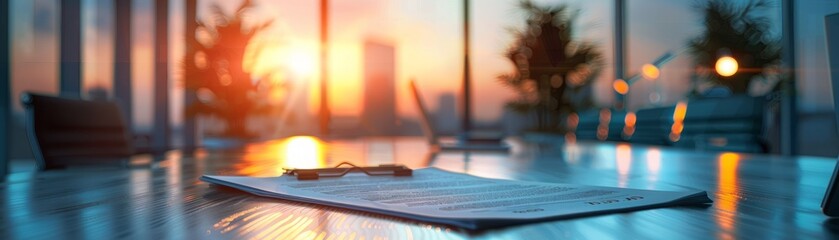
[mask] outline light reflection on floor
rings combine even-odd
[[[280,164],[288,168],[295,168],[308,169],[325,167],[325,144],[315,137],[307,136],[295,136],[281,141],[278,153],[284,155],[278,158],[285,162]]]
[[[211,237],[216,238],[243,239],[378,239],[455,239],[466,238],[466,234],[461,230],[440,225],[433,225],[387,216],[300,203],[278,203],[274,204],[263,204],[234,213],[221,219],[213,225],[209,232]]]
[[[737,209],[739,198],[739,186],[737,181],[738,177],[738,166],[741,158],[739,154],[733,153],[723,153],[719,155],[718,190],[716,197],[716,202],[717,208],[722,211],[717,215],[717,223],[722,230],[718,237],[722,239],[733,239],[735,227],[734,224],[737,213]]]
[[[235,166],[234,174],[238,175],[253,176],[279,176],[284,172],[284,168],[319,168],[327,166],[325,157],[327,149],[327,144],[317,138],[309,136],[296,136],[289,138],[267,142],[260,144],[250,145],[246,146],[242,161]]]
[[[616,169],[618,173],[618,187],[626,187],[629,176],[630,170],[632,163],[632,150],[629,144],[618,144],[616,150],[616,154],[615,158],[617,168]]]

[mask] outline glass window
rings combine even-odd
[[[528,14],[519,6],[521,1],[507,0],[478,1],[472,0],[471,21],[472,34],[471,67],[473,90],[473,109],[474,120],[479,128],[505,125],[506,131],[517,131],[523,129],[521,121],[530,121],[515,118],[513,113],[504,108],[507,102],[516,98],[517,94],[500,83],[497,76],[514,72],[514,64],[504,55],[508,48],[514,43],[515,37],[514,31],[523,31]],[[612,85],[614,79],[613,58],[614,20],[613,16],[614,2],[605,0],[593,1],[532,1],[538,6],[547,8],[565,5],[569,8],[569,12],[577,14],[573,22],[572,41],[593,43],[602,56],[602,64],[599,75],[590,83],[589,97],[595,106],[611,106],[614,100]]]
[[[59,10],[57,5],[54,1],[44,0],[12,0],[11,5],[11,51],[11,68],[12,76],[11,85],[13,112],[13,119],[11,129],[11,158],[32,158],[24,130],[24,119],[23,110],[20,104],[20,97],[22,92],[33,92],[51,94],[57,94],[58,90],[58,15]]]
[[[657,78],[650,80],[642,78],[632,84],[626,98],[628,109],[635,110],[641,108],[657,106],[672,106],[677,102],[688,97],[694,87],[701,84],[694,81],[697,71],[693,58],[688,48],[690,41],[705,32],[702,3],[689,1],[647,0],[643,1],[631,0],[626,3],[626,76],[632,76],[638,74],[643,74],[643,67],[647,64],[663,63],[658,64]],[[774,38],[779,38],[781,29],[780,20],[779,1],[768,1],[768,7],[756,10],[753,14],[769,18],[770,31]],[[748,1],[730,2],[738,7]]]
[[[802,154],[835,157],[839,152],[835,147],[839,142],[833,113],[834,109],[831,90],[825,31],[824,16],[839,12],[839,2],[820,0],[810,0],[808,1],[795,1],[794,11],[795,31],[795,49],[796,73],[795,78],[798,94],[796,95],[799,113],[798,123],[799,137],[799,152]]]

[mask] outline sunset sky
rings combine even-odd
[[[439,95],[449,93],[460,94],[462,74],[462,1],[446,0],[330,0],[330,105],[334,115],[360,115],[363,92],[363,43],[368,40],[393,44],[396,54],[397,112],[404,116],[416,116],[416,111],[406,89],[409,79],[416,79],[431,109],[436,109]],[[277,78],[292,82],[307,81],[309,99],[309,111],[315,114],[319,105],[319,0],[256,0],[257,6],[250,14],[248,22],[274,21],[271,28],[257,36],[255,41],[267,46],[266,51],[255,59],[255,72],[274,73]],[[491,121],[501,117],[504,103],[514,94],[497,82],[496,75],[512,71],[512,65],[501,55],[512,40],[509,28],[523,26],[525,17],[517,6],[518,0],[472,0],[472,67],[474,90],[474,114],[479,121]],[[57,0],[13,0],[13,89],[16,94],[24,90],[57,92]],[[701,32],[701,16],[690,1],[646,0],[627,3],[627,76],[637,73],[640,66],[666,53],[682,50],[687,41]],[[112,0],[83,0],[83,75],[85,89],[96,85],[111,89],[113,32]],[[148,97],[152,92],[153,0],[133,0],[133,45],[134,116],[136,124],[150,126],[152,117],[152,102]],[[605,0],[589,1],[562,1],[580,10],[576,35],[580,39],[595,42],[604,54],[606,65],[595,84],[595,102],[602,106],[609,106],[614,96],[611,86],[613,79],[613,1]],[[663,67],[659,81],[642,81],[632,86],[629,95],[630,110],[650,106],[649,94],[659,87],[662,94],[662,104],[672,104],[683,98],[689,89],[689,77],[692,70],[690,56],[682,54]],[[174,80],[171,90],[173,111],[179,112],[181,95],[179,63],[183,56],[183,0],[171,0],[170,47],[170,70]],[[209,21],[209,9],[212,4],[220,4],[229,11],[240,1],[222,0],[199,0],[199,21]],[[831,104],[811,96],[802,96],[804,104],[818,106]],[[818,85],[802,84],[809,91],[824,91]],[[775,8],[768,15],[776,24],[780,17]],[[805,73],[814,78],[827,73],[815,72],[809,73]],[[180,114],[172,114],[174,123],[180,122]],[[655,11],[665,5],[668,11]],[[540,4],[554,1],[540,0]]]

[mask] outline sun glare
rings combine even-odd
[[[302,50],[294,50],[287,59],[289,68],[296,74],[300,76],[310,76],[314,73],[315,67],[315,61],[312,55],[307,53]]]
[[[282,157],[285,161],[285,166],[292,168],[302,168],[302,169],[323,167],[325,164],[325,154],[324,143],[315,137],[307,136],[297,136],[286,139],[283,143],[283,147],[281,150]]]

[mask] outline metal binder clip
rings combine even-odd
[[[343,162],[332,168],[306,169],[284,169],[284,175],[297,176],[297,180],[316,180],[322,177],[341,177],[350,172],[363,172],[370,176],[412,176],[412,169],[406,167],[402,165],[392,164],[382,164],[378,166],[370,167],[359,167],[347,162]],[[349,165],[349,168],[340,168],[344,165]]]

